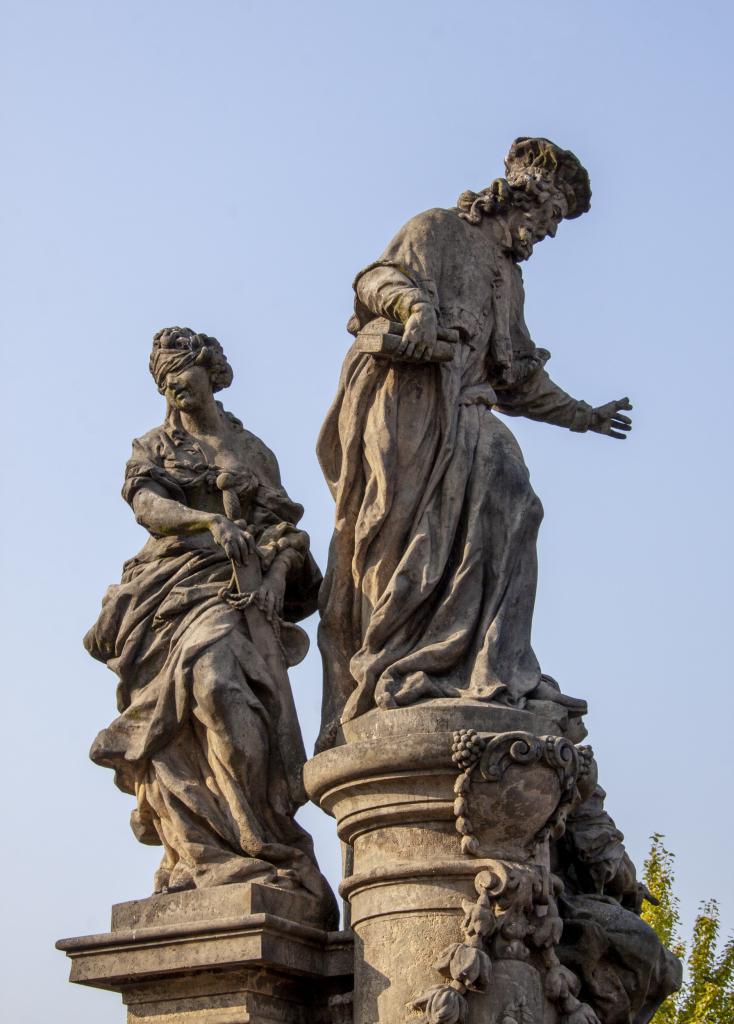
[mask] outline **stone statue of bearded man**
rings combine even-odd
[[[551,353],[534,345],[524,319],[524,294],[520,263],[531,255],[535,244],[590,208],[589,175],[572,153],[543,138],[518,138],[505,158],[506,175],[479,193],[463,192],[454,209],[433,209],[415,216],[400,230],[379,259],[357,275],[355,310],[348,329],[358,337],[344,361],[337,397],[323,427],[317,447],[321,465],[336,502],[336,523],[321,600],[320,644],[326,670],[321,748],[332,745],[339,724],[378,706],[388,708],[436,698],[495,701],[521,707],[528,698],[556,699],[581,712],[584,705],[562,695],[551,678],[543,675],[529,641],[536,586],[536,536],[543,513],[516,440],[496,413],[525,416],[580,432],[591,431],[622,439],[630,428],[627,398],[596,408],[565,393],[544,369]],[[388,357],[362,343],[379,319],[402,337]],[[440,337],[453,339],[448,359]]]

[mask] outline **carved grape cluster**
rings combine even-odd
[[[459,768],[464,771],[474,765],[480,758],[487,742],[473,729],[463,729],[453,733],[452,756],[452,761]]]
[[[456,829],[461,836],[461,849],[463,854],[476,857],[479,852],[479,842],[474,833],[474,828],[469,815],[469,805],[468,800],[471,784],[471,776],[480,760],[487,743],[474,729],[462,729],[453,733],[452,761],[461,770],[454,787],[455,800],[453,809]]]

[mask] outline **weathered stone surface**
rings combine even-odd
[[[583,746],[585,701],[569,697],[540,668],[529,641],[536,585],[536,534],[543,514],[518,447],[497,411],[623,439],[631,426],[626,398],[595,408],[566,394],[544,370],[550,354],[533,343],[524,321],[521,263],[536,244],[590,207],[589,177],[575,156],[543,138],[515,141],[506,160],[506,178],[459,197],[455,210],[431,210],[412,219],[355,282],[354,343],[346,357],[338,394],[319,439],[319,458],[338,507],[327,575],[319,599],[325,684],[320,751],[304,768],[309,796],[338,821],[352,932],[334,933],[335,903],[317,868],[310,839],[292,819],[303,799],[303,750],[286,671],[306,653],[305,637],[294,623],[312,610],[320,576],[297,524],[302,510],[284,494],[273,454],[212,398],[232,377],[217,340],[176,327],[156,334],[150,369],[167,401],[166,422],[135,442],[123,492],[152,538],[106,595],[100,620],[85,638],[89,651],[117,672],[120,716],[97,738],[91,756],[115,770],[117,784],[138,798],[132,826],[139,840],[165,846],[154,897],[114,907],[111,932],[59,942],[72,960],[71,980],[122,992],[130,1024],[403,1024],[647,1024],[659,1003],[680,981],[680,967],[638,915],[645,894],[605,805],[591,748]]]
[[[218,340],[185,328],[169,328],[155,334],[149,369],[167,405],[165,422],[134,442],[122,493],[151,536],[142,551],[125,565],[121,584],[108,588],[99,619],[84,640],[88,650],[118,675],[118,717],[94,740],[92,759],[114,770],[117,785],[137,798],[131,826],[140,842],[162,845],[165,853],[155,880],[155,891],[201,888],[258,880],[310,894],[322,902],[321,923],[335,925],[336,903],[317,866],[310,838],[293,817],[305,800],[301,775],[305,754],[286,669],[306,655],[307,636],[294,622],[313,612],[321,574],[310,556],[308,536],[296,526],[304,510],[284,492],[274,454],[213,398],[232,381],[232,371]]]
[[[452,706],[441,701],[412,708],[377,712],[348,725],[358,733],[362,726],[367,737],[321,753],[305,765],[305,781],[311,797],[337,818],[339,837],[353,849],[353,868],[340,889],[351,905],[351,924],[355,934],[355,1023],[364,1024],[405,1020],[406,1006],[442,984],[434,964],[440,952],[461,944],[461,921],[467,906],[477,901],[476,878],[497,865],[498,860],[529,864],[529,871],[549,874],[545,826],[564,800],[565,769],[546,757],[547,741],[538,741],[538,757],[530,764],[513,762],[503,767],[501,781],[479,783],[488,793],[473,792],[465,814],[456,815],[458,768],[451,755],[456,733],[450,729]],[[550,721],[541,714],[513,709],[513,725],[524,725],[524,731],[505,732],[508,710],[476,702],[471,709],[472,722],[485,735],[502,737],[535,737]],[[469,1021],[484,1021],[497,1007],[497,989],[467,1001]],[[463,851],[468,818],[478,845],[473,856]],[[465,728],[470,708],[454,701],[457,723]],[[557,736],[553,743],[564,748],[573,763],[575,755],[571,742]],[[409,733],[399,727],[407,721],[420,722],[421,733]],[[542,993],[542,979],[536,968],[532,990]]]
[[[433,209],[417,215],[400,230],[381,256],[356,276],[355,313],[348,328],[357,338],[345,357],[337,396],[323,426],[318,444],[319,461],[336,502],[336,525],[319,603],[322,616],[319,637],[326,675],[320,750],[334,743],[339,725],[376,707],[393,708],[442,697],[516,704],[526,698],[561,699],[558,689],[542,672],[529,641],[536,586],[536,535],[543,514],[518,445],[496,412],[526,416],[580,432],[591,430],[621,439],[630,428],[627,398],[595,408],[563,391],[545,372],[550,353],[534,344],[524,320],[524,292],[519,264],[545,236],[554,235],[561,220],[579,216],[589,208],[589,176],[574,155],[543,139],[522,139],[513,144],[506,162],[507,176],[479,193],[464,192],[454,209]],[[377,352],[373,339],[387,323],[391,340],[402,330],[402,343]],[[454,348],[452,360],[439,359],[438,344]]]
[[[329,932],[306,922],[322,911],[318,899],[255,882],[158,896],[114,906],[111,932],[62,940],[57,944],[72,960],[70,981],[120,992],[128,1009],[128,1024],[148,1021],[152,1024],[269,1024],[276,1021],[291,1024],[332,1024],[351,1002],[353,950],[349,932]]]
[[[257,883],[241,883],[230,885],[171,893],[113,905],[111,916],[111,931],[131,930],[154,926],[210,921],[260,914],[266,914],[318,928],[328,927],[329,922],[324,919],[324,909],[321,902],[306,892]]]
[[[374,709],[357,718],[344,722],[339,733],[340,743],[391,737],[401,738],[415,734],[452,733],[459,729],[476,727],[478,713],[482,721],[489,707],[486,702],[465,699],[458,703],[454,698],[430,699],[404,708],[393,709],[390,715],[382,715],[379,709]],[[493,704],[489,713],[494,732],[509,732],[526,728],[529,721],[542,733],[566,734],[570,727],[568,710],[556,702],[530,700],[521,708]]]
[[[355,1024],[388,1024],[397,1021],[539,1024],[647,1021],[655,1007],[680,981],[679,965],[638,916],[642,893],[614,823],[603,810],[591,748],[575,746],[576,719],[563,724],[566,713],[556,705],[536,702],[532,710],[509,709],[480,703],[433,701],[405,709],[375,710],[343,726],[350,741],[321,753],[305,765],[305,781],[311,797],[337,819],[339,836],[352,850],[341,892],[349,900],[355,939]],[[587,884],[590,877],[603,878],[607,890]]]
[[[426,1024],[500,1021],[505,1024],[644,1024],[680,979],[680,968],[638,916],[644,894],[616,827],[604,810],[591,748],[576,746],[584,737],[585,701],[566,696],[553,678],[542,673],[530,642],[536,583],[536,536],[543,513],[517,443],[496,414],[520,415],[570,429],[624,439],[631,426],[626,397],[595,408],[561,390],[544,369],[551,353],[535,345],[525,323],[521,263],[562,222],[590,209],[589,176],[574,155],[543,138],[520,138],[512,144],[502,177],[480,192],[464,192],[453,210],[432,209],[411,219],[355,280],[355,311],[347,329],[357,338],[344,359],[338,393],[318,439],[319,460],[336,503],[336,522],[319,607],[325,686],[319,752],[305,769],[309,794],[337,819],[340,837],[350,851],[342,891],[350,902],[355,938],[355,1024],[394,1024],[409,1012]]]

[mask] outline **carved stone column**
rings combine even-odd
[[[533,701],[525,711],[445,700],[394,710],[375,710],[344,727],[344,744],[316,756],[306,766],[306,784],[312,799],[337,820],[340,838],[353,847],[353,868],[340,887],[350,904],[355,940],[354,1024],[398,1024],[404,1020],[476,1024],[551,1024],[584,1007],[575,997],[576,978],[560,966],[553,950],[561,934],[548,858],[548,836],[563,830],[564,810],[573,798],[580,765],[576,748],[563,735],[566,714],[555,704]]]

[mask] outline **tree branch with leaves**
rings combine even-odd
[[[732,1024],[734,1020],[734,936],[730,936],[719,951],[720,915],[717,900],[710,899],[702,903],[694,923],[689,947],[681,938],[679,900],[675,893],[674,855],[665,847],[662,834],[654,834],[650,851],[643,868],[643,879],[652,899],[648,899],[641,916],[653,929],[663,943],[685,963],[685,979],[682,988],[664,1001],[653,1018],[653,1024]]]

